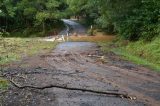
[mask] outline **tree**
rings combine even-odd
[[[68,0],[69,7],[71,11],[75,14],[81,14],[79,15],[85,14],[87,21],[91,21],[92,25],[94,23],[107,32],[114,33],[116,32],[119,36],[125,39],[132,40],[136,40],[140,39],[151,40],[156,36],[159,36],[159,26],[160,22],[159,18],[160,14],[159,9],[160,11],[160,1],[158,0],[109,0],[82,0],[77,2],[76,0]]]
[[[40,26],[42,26],[44,34],[45,33],[46,27],[46,25],[47,20],[57,20],[63,17],[64,12],[62,11],[66,8],[65,1],[63,0],[26,0],[1,0],[0,9],[0,17],[1,27],[5,26],[6,30],[11,31],[17,29],[19,30],[24,29],[24,31],[26,31],[31,28],[36,27],[35,30],[38,29],[40,29]],[[51,24],[52,23],[47,23],[47,24]],[[52,21],[51,21],[49,22],[54,22]]]
[[[14,1],[12,0],[0,0],[1,4],[0,5],[0,19],[4,21],[1,21],[1,26],[0,27],[4,27],[2,28],[6,30],[8,27],[8,23],[9,19],[14,17],[16,8],[14,6]]]

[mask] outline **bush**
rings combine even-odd
[[[125,14],[123,18],[124,18],[122,22],[118,23],[120,22],[116,23],[119,25],[118,30],[120,35],[124,37],[125,39],[134,40],[143,39],[149,41],[150,41],[155,37],[159,36],[158,27],[159,23],[160,25],[160,20],[158,20],[159,14],[160,14],[159,11],[158,0],[144,0],[140,3],[138,4],[141,4],[134,7]],[[127,14],[127,18],[126,16]]]
[[[107,32],[111,32],[116,31],[118,35],[125,39],[129,40],[134,41],[141,39],[143,39],[149,41],[150,41],[155,37],[159,36],[160,30],[160,20],[159,18],[160,14],[159,9],[160,5],[160,1],[158,0],[118,0],[109,1],[105,4],[104,5],[105,0],[102,0],[101,6],[99,7],[101,11],[101,15],[100,16],[97,20],[98,25],[102,28],[105,28]],[[113,24],[114,26],[114,27],[112,26]]]

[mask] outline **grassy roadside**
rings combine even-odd
[[[56,46],[56,43],[50,42],[41,41],[37,38],[3,38],[3,40],[1,40],[0,45],[0,65],[6,64],[12,61],[13,61],[23,58],[23,57],[32,55],[43,51],[44,53],[44,51],[48,51],[52,49]]]
[[[158,38],[156,39],[151,42],[138,41],[136,42],[128,42],[128,43],[124,45],[124,41],[122,41],[115,43],[111,42],[109,43],[103,42],[99,42],[98,45],[100,45],[103,52],[106,52],[111,51],[118,55],[122,56],[122,58],[133,62],[133,63],[147,67],[148,67],[156,71],[160,71],[160,45],[159,47],[160,43],[160,38]],[[113,45],[112,44],[117,46],[113,48],[111,48],[110,45]]]
[[[129,45],[120,48],[120,50],[123,51],[118,53],[120,53],[126,57],[127,59],[132,61],[136,63],[137,64],[138,64],[142,65],[147,66],[155,70],[160,71],[160,38],[158,38],[154,39],[154,40],[150,42],[146,42],[141,40],[136,42],[131,42],[127,44]]]

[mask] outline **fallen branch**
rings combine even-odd
[[[104,56],[94,55],[88,55],[88,57],[94,57],[104,59]]]
[[[106,61],[105,56],[92,55],[88,55],[88,57],[93,57],[98,58],[96,62],[96,63],[99,62],[104,63],[108,63],[108,61]]]
[[[29,86],[31,85],[21,86],[19,85],[12,80],[9,80],[11,83],[12,84],[16,87],[20,89],[24,89],[29,88],[43,90],[49,88],[59,88],[69,90],[79,91],[86,92],[94,93],[99,94],[108,95],[117,97],[131,99],[131,100],[135,100],[136,98],[137,97],[132,97],[127,94],[120,93],[114,92],[110,92],[100,91],[87,89],[81,88],[74,88],[65,86],[55,85],[48,85],[40,87],[36,86]]]

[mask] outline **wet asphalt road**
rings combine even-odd
[[[112,74],[110,69],[107,69],[94,63],[95,60],[87,57],[91,52],[92,54],[96,53],[96,46],[94,43],[80,42],[67,42],[61,44],[54,50],[49,54],[41,56],[35,58],[31,58],[23,61],[23,64],[17,68],[12,68],[8,69],[8,79],[12,79],[14,82],[20,86],[32,86],[41,87],[49,85],[53,85],[64,86],[74,88],[88,89],[102,91],[106,91],[123,93],[123,90],[118,87],[111,82],[106,80],[103,75],[108,74]],[[41,90],[33,89],[29,88],[19,89],[13,86],[12,86],[9,91],[4,97],[3,106],[61,106],[142,106],[145,104],[136,100],[131,100],[123,98],[107,95],[79,91],[75,90],[75,91],[52,87]],[[29,63],[34,60],[34,63]],[[102,75],[98,76],[101,72]],[[34,64],[34,66],[29,65],[32,64]]]
[[[55,50],[49,53],[45,54],[40,54],[35,56],[24,58],[22,61],[14,63],[8,67],[4,73],[7,79],[11,80],[19,86],[24,87],[22,86],[45,87],[47,88],[41,89],[36,89],[25,87],[22,89],[17,87],[12,84],[7,92],[0,95],[1,105],[4,106],[142,106],[146,105],[151,106],[158,106],[160,103],[160,74],[157,73],[143,67],[138,66],[126,61],[121,60],[119,57],[113,54],[104,54],[100,52],[100,48],[94,43],[84,42],[65,42],[58,45]],[[137,100],[134,100],[102,94],[93,93],[89,92],[85,92],[77,90],[68,90],[60,88],[54,87],[47,87],[46,86],[54,85],[72,88],[76,88],[107,92],[123,93],[127,94],[131,96],[136,96]],[[84,31],[79,24],[68,20],[64,20],[72,26],[76,32],[82,29],[82,33]],[[101,58],[95,56],[105,56],[106,63],[102,62]]]

